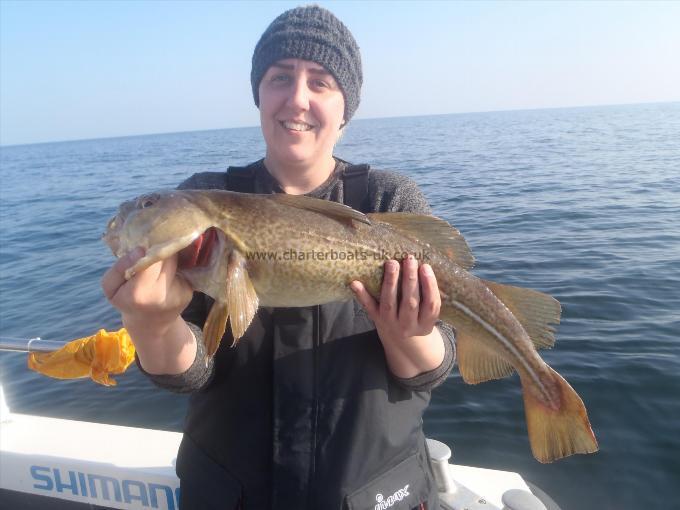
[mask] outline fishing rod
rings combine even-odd
[[[55,351],[66,345],[62,342],[51,340],[44,340],[39,337],[24,339],[5,337],[0,337],[0,351],[29,352],[43,352],[45,353]]]

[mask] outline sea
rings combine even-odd
[[[472,273],[483,278],[544,291],[560,300],[563,311],[555,348],[541,352],[544,359],[570,382],[584,400],[601,449],[597,454],[575,456],[544,465],[533,459],[529,448],[518,376],[474,386],[464,384],[457,370],[436,390],[423,420],[427,435],[448,444],[458,464],[518,472],[549,494],[565,510],[680,509],[680,103],[630,105],[460,114],[351,121],[335,153],[344,159],[406,174],[418,183],[436,214],[461,230],[478,261]],[[172,188],[196,171],[220,171],[261,158],[265,151],[259,127],[1,147],[0,152],[0,338],[40,338],[64,341],[92,334],[100,328],[118,330],[121,319],[102,294],[99,280],[114,259],[100,237],[118,204],[144,192]],[[156,388],[133,365],[114,387],[102,387],[88,380],[57,381],[27,370],[25,353],[0,352],[0,381],[11,409],[15,412],[180,431],[188,399]]]

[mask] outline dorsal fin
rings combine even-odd
[[[440,218],[426,215],[398,212],[390,213],[371,213],[367,215],[370,220],[387,223],[406,235],[428,244],[442,253],[464,269],[469,270],[474,266],[474,258],[466,241],[459,231]]]
[[[560,322],[561,308],[560,303],[550,295],[531,289],[510,286],[483,280],[481,281],[502,301],[518,320],[532,340],[536,348],[550,348],[554,346],[555,340],[555,329],[552,325]]]
[[[277,193],[267,196],[272,200],[276,201],[282,204],[301,209],[316,212],[333,218],[341,222],[351,224],[352,220],[371,225],[369,218],[364,214],[340,203],[299,195],[293,195],[281,193]]]

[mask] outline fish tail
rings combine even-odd
[[[555,389],[556,400],[548,404],[536,394],[529,377],[522,375],[521,377],[525,410],[529,439],[533,455],[539,462],[548,463],[561,458],[575,454],[592,453],[598,451],[598,444],[591,427],[584,404],[574,389],[556,372],[551,368],[547,367],[548,371],[542,377],[548,385]]]

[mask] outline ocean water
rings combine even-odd
[[[539,289],[558,298],[564,308],[555,348],[541,353],[545,360],[568,380],[583,398],[600,444],[600,452],[543,465],[532,459],[527,439],[518,377],[472,386],[465,385],[456,371],[435,393],[424,422],[427,434],[451,445],[458,463],[520,472],[551,495],[566,510],[680,508],[680,103],[659,104],[451,115],[353,121],[335,153],[343,158],[403,172],[418,182],[437,215],[455,225],[467,239],[478,261],[474,273],[487,279]],[[0,149],[0,337],[68,340],[93,333],[99,328],[118,329],[119,318],[100,292],[99,279],[113,260],[99,236],[119,203],[142,192],[171,187],[196,171],[217,170],[258,159],[264,152],[259,129],[249,128],[8,147]],[[0,379],[11,408],[17,412],[180,431],[187,398],[155,389],[133,366],[115,388],[105,388],[88,381],[55,381],[26,370],[24,354],[0,352]]]

